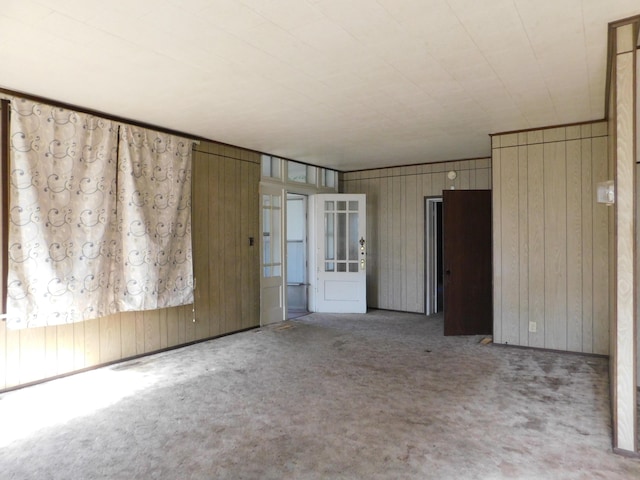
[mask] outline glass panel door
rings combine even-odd
[[[262,229],[261,246],[261,325],[264,325],[284,320],[285,315],[284,302],[283,248],[283,190],[278,187],[263,187],[261,193],[261,225]]]
[[[317,213],[318,265],[316,311],[353,313],[366,312],[366,232],[365,219],[366,197],[361,194],[322,194],[316,196]]]

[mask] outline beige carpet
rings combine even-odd
[[[479,344],[482,337],[442,337],[442,319],[374,310],[366,315],[312,315],[274,327],[242,333],[13,392],[0,396],[0,478],[5,479],[454,479],[640,479],[640,461],[611,454],[607,359]]]

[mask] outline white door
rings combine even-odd
[[[260,320],[261,326],[285,320],[283,256],[283,201],[284,193],[281,188],[264,186],[261,189],[261,225],[262,229],[261,248],[261,307]]]
[[[350,313],[365,313],[367,308],[366,299],[366,198],[364,194],[320,194],[315,196],[316,209],[317,259],[316,265],[317,277],[316,286],[317,292],[315,310],[319,312]]]

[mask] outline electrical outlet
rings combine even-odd
[[[536,333],[537,331],[537,323],[533,321],[530,321],[529,324],[529,332],[532,333]]]

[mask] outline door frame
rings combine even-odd
[[[260,253],[260,325],[262,326],[279,322],[285,320],[286,314],[286,260],[285,256],[286,230],[286,192],[281,186],[273,185],[261,184],[259,191],[260,198],[259,199],[260,219],[259,224],[260,239],[259,243]],[[280,237],[280,262],[281,273],[279,282],[274,279],[278,277],[264,277],[264,222],[263,195],[279,196],[280,200],[280,227],[279,231]],[[282,313],[276,318],[268,318],[265,303],[265,291],[270,288],[275,288],[279,286],[280,306]]]
[[[303,206],[304,224],[304,233],[302,241],[304,253],[304,274],[303,283],[299,286],[304,286],[306,290],[305,295],[306,303],[305,308],[308,313],[310,305],[309,294],[313,287],[309,258],[313,251],[309,248],[310,235],[312,231],[309,219],[309,194],[295,193],[291,191],[286,191],[286,207],[284,211],[285,223],[284,265],[285,271],[285,316],[290,319],[289,312],[289,288],[297,285],[290,284],[288,276],[289,264],[289,206],[290,196],[298,197],[295,201],[301,201]]]
[[[425,283],[425,315],[430,315],[437,313],[439,305],[437,299],[437,272],[438,262],[442,262],[442,258],[438,259],[437,250],[437,243],[438,229],[442,228],[441,224],[438,228],[437,221],[437,203],[442,204],[442,196],[430,196],[424,198],[425,202],[425,255],[424,259]]]

